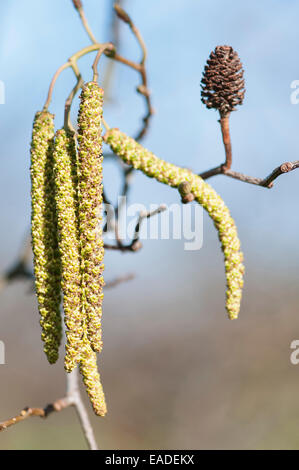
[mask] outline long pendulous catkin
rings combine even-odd
[[[54,169],[56,190],[55,195],[58,224],[58,231],[59,249],[61,260],[61,280],[63,295],[64,319],[66,327],[66,333],[67,339],[66,343],[65,368],[67,372],[71,372],[80,360],[80,356],[82,347],[84,316],[82,309],[81,274],[80,258],[79,235],[78,212],[78,202],[77,185],[78,187],[76,144],[74,135],[71,131],[59,130],[56,134],[53,154],[54,160]]]
[[[59,248],[61,259],[61,278],[63,294],[63,302],[67,337],[65,361],[65,370],[70,373],[79,362],[80,370],[91,403],[96,414],[103,417],[106,413],[106,407],[105,398],[97,366],[96,354],[91,348],[87,333],[87,321],[82,303],[82,281],[80,247],[80,239],[78,213],[78,186],[77,163],[76,144],[73,132],[60,130],[56,134],[54,150],[54,169],[56,188],[55,194],[58,222]]]
[[[60,308],[60,264],[57,235],[57,222],[55,208],[53,162],[54,116],[48,112],[44,111],[36,113],[33,127],[31,147],[31,191],[32,211],[31,215],[32,241],[34,260],[35,286],[42,330],[42,339],[44,343],[44,350],[50,363],[55,363],[58,358],[58,352],[62,334]]]
[[[87,335],[93,350],[99,352],[102,348],[102,330],[101,326],[103,291],[104,282],[103,277],[104,266],[103,262],[104,252],[101,228],[102,186],[102,143],[101,128],[103,91],[96,82],[89,82],[84,86],[80,97],[81,101],[78,118],[78,169],[79,183],[78,187],[79,207],[80,240],[81,258],[83,307],[87,321]]]
[[[84,338],[84,344],[81,355],[80,372],[83,376],[83,380],[88,395],[94,411],[98,416],[103,416],[106,414],[107,410],[105,399],[105,397],[98,370],[96,353],[92,350],[89,341],[86,335]]]
[[[240,242],[237,233],[237,229],[228,209],[220,196],[216,193],[214,189],[201,178],[186,169],[175,166],[160,159],[140,145],[133,139],[116,129],[110,129],[106,134],[104,138],[106,142],[117,155],[126,163],[141,171],[148,176],[154,178],[158,181],[173,187],[177,188],[184,182],[188,182],[192,193],[197,201],[209,214],[213,221],[218,233],[224,255],[227,284],[226,301],[226,308],[230,319],[236,319],[239,313],[242,293],[244,267],[242,263],[243,259],[243,255],[240,249]]]

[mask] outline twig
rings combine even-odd
[[[81,0],[72,0],[73,4],[75,8],[78,12],[83,26],[87,34],[92,42],[95,43],[97,42],[95,37],[89,25],[86,17],[84,12],[83,5]]]
[[[96,442],[92,426],[89,417],[81,396],[79,388],[79,378],[78,367],[72,373],[66,374],[67,378],[67,398],[69,401],[70,405],[74,406],[80,421],[86,441],[90,450],[98,450],[97,442]]]
[[[105,91],[105,102],[107,103],[113,101],[113,99],[110,94],[110,93],[115,65],[115,61],[111,60],[107,63],[103,80],[103,87]],[[112,34],[111,41],[115,46],[117,51],[118,50],[120,42],[119,26],[119,22],[113,8],[112,8],[114,4],[114,0],[110,0],[112,4],[111,11],[111,18],[109,26],[108,35]]]
[[[123,208],[124,202],[126,200],[132,182],[133,176],[134,168],[126,165],[121,162],[123,165],[123,185],[121,193],[120,192],[121,198],[121,205],[116,207],[115,210],[115,215],[117,219],[121,213]]]
[[[46,111],[50,104],[52,97],[55,84],[60,74],[67,68],[71,67],[77,79],[79,78],[80,72],[77,65],[77,60],[89,53],[100,50],[104,45],[100,43],[96,43],[82,49],[78,51],[69,58],[68,61],[58,68],[53,77],[50,84],[48,92],[47,97],[43,110]],[[110,49],[109,53],[111,54],[112,52]]]
[[[46,418],[53,412],[59,412],[70,406],[74,406],[78,415],[86,441],[90,450],[98,450],[98,448],[94,435],[87,411],[81,397],[79,389],[79,378],[78,369],[75,369],[72,373],[66,374],[67,380],[67,388],[65,397],[57,400],[53,403],[48,405],[44,408],[36,408],[26,407],[16,416],[0,423],[0,432],[5,430],[9,427],[27,419],[27,418],[37,416],[37,417]]]
[[[140,73],[142,82],[140,86],[137,87],[137,92],[145,97],[147,108],[147,112],[143,119],[143,125],[135,139],[138,141],[145,135],[148,129],[151,116],[155,113],[151,104],[150,92],[147,87],[147,75],[145,65],[147,54],[145,43],[138,29],[129,16],[119,5],[115,4],[114,8],[119,18],[129,24],[131,30],[138,42],[142,51],[142,57],[140,63],[136,63],[119,55],[114,48],[113,50],[107,48],[103,51],[100,50],[102,45],[98,43],[87,22],[81,1],[73,0],[74,6],[78,10],[83,26],[91,40],[95,49],[86,48],[73,56],[72,57],[65,66],[66,67],[74,64],[78,58],[93,50],[99,50],[98,55],[100,56],[102,52],[109,58],[124,64]],[[55,82],[60,71],[57,71],[57,75],[53,83],[50,88],[45,108],[46,110],[51,100],[51,96]],[[96,65],[94,65],[94,79],[97,78]]]
[[[141,48],[142,52],[142,58],[140,64],[142,64],[143,65],[146,59],[147,53],[145,43],[138,29],[128,14],[119,4],[115,3],[114,5],[114,9],[118,17],[124,22],[128,24],[137,40]]]
[[[65,129],[70,129],[74,131],[74,129],[70,120],[70,116],[71,106],[76,95],[78,91],[82,86],[84,82],[81,75],[80,73],[77,78],[77,82],[76,84],[72,90],[65,103],[64,124]]]
[[[92,66],[93,74],[93,81],[97,83],[99,75],[98,70],[98,65],[100,58],[104,52],[105,51],[106,51],[110,52],[115,51],[115,46],[111,43],[104,43],[106,44],[102,44],[99,48],[98,52]]]
[[[205,180],[209,178],[220,174],[251,184],[257,185],[268,188],[272,188],[274,180],[283,173],[287,173],[299,167],[299,161],[289,162],[285,162],[275,169],[265,178],[261,178],[253,177],[231,170],[232,162],[232,150],[229,127],[229,122],[230,112],[222,116],[220,112],[220,121],[223,142],[225,149],[225,163],[199,174],[199,176]]]
[[[4,273],[0,277],[0,291],[5,287],[11,282],[17,279],[22,279],[20,278],[29,279],[33,279],[33,274],[27,266],[31,256],[31,235],[29,234],[24,241],[24,245],[17,259],[13,265]]]
[[[225,155],[226,157],[225,162],[223,166],[225,169],[230,169],[232,164],[232,149],[230,136],[229,125],[229,118],[230,114],[229,113],[224,116],[220,118],[220,123],[222,135],[223,142],[225,149]]]
[[[152,107],[150,93],[147,82],[147,74],[145,64],[147,56],[147,51],[145,43],[138,29],[126,11],[117,4],[115,4],[114,7],[116,13],[119,18],[127,24],[128,24],[137,41],[138,42],[142,52],[142,56],[141,60],[139,64],[135,64],[128,61],[120,56],[116,54],[114,59],[131,66],[133,68],[139,72],[141,76],[142,84],[137,87],[137,92],[145,97],[147,108],[147,112],[143,119],[143,125],[139,132],[135,138],[138,141],[142,139],[145,135],[148,129],[151,116],[155,113]]]
[[[30,417],[39,417],[44,418],[48,417],[51,413],[55,411],[57,412],[61,411],[67,407],[71,405],[71,404],[67,398],[63,398],[65,399],[60,399],[51,404],[49,404],[44,408],[37,408],[25,407],[20,413],[20,414],[14,417],[0,423],[0,432],[5,430],[10,427],[20,422],[25,420]]]
[[[142,248],[142,244],[140,241],[140,231],[141,225],[144,220],[160,213],[166,210],[168,208],[162,203],[158,208],[152,211],[144,212],[140,212],[135,228],[134,235],[131,242],[127,245],[124,245],[119,237],[117,223],[115,228],[117,244],[115,245],[104,243],[104,248],[109,250],[113,250],[123,252],[134,252],[138,251]]]
[[[80,10],[78,9],[82,8],[82,1],[80,0],[72,0],[73,6],[74,4],[75,9]]]
[[[122,283],[127,282],[134,279],[136,275],[132,274],[126,274],[128,275],[118,277],[113,280],[106,283],[105,285],[105,289],[113,288]]]
[[[43,109],[46,110],[47,110],[51,101],[54,87],[57,80],[57,79],[62,72],[64,70],[70,66],[69,62],[67,62],[58,68],[53,77],[49,88],[47,97],[46,102]]]
[[[213,176],[221,174],[247,183],[257,185],[268,188],[272,188],[274,180],[281,175],[289,172],[299,168],[299,160],[292,162],[286,162],[282,164],[273,170],[267,177],[263,178],[252,177],[238,172],[236,172],[230,169],[226,169],[224,165],[221,165],[205,172],[199,174],[203,179],[207,179]]]

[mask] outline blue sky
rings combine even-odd
[[[224,158],[216,112],[205,109],[200,100],[200,83],[202,71],[210,51],[218,44],[230,44],[237,50],[244,65],[247,92],[244,103],[231,118],[231,129],[234,162],[233,169],[256,176],[264,176],[283,161],[298,159],[298,146],[299,106],[290,104],[291,82],[299,78],[299,63],[297,59],[298,30],[297,23],[299,8],[298,2],[282,0],[239,2],[158,0],[145,1],[127,0],[125,4],[142,33],[148,46],[148,65],[149,83],[156,112],[144,144],[163,158],[178,164],[202,171],[221,162]],[[42,107],[50,80],[55,70],[75,51],[90,43],[69,0],[7,0],[0,3],[1,48],[0,53],[0,78],[6,85],[6,104],[0,106],[1,134],[0,172],[1,222],[1,267],[6,265],[17,249],[28,224],[30,211],[29,142],[34,113]],[[219,176],[209,181],[224,198],[237,222],[245,249],[271,260],[275,251],[281,262],[298,263],[299,259],[296,248],[298,233],[298,171],[278,179],[273,190],[258,188]],[[134,72],[118,64],[113,82],[114,101],[105,107],[105,116],[110,125],[119,127],[129,133],[136,133],[145,105],[135,91],[140,79]],[[177,193],[137,174],[131,200],[147,204],[177,202]],[[85,10],[94,31],[100,41],[109,40],[108,27],[110,1],[102,0],[84,0]],[[67,71],[59,78],[50,110],[55,113],[57,126],[61,127],[63,116],[63,102],[74,82],[71,72]],[[132,58],[139,57],[139,50],[126,25],[121,26],[121,53]],[[112,194],[116,193],[120,174],[108,162],[105,166],[105,177]],[[91,55],[80,62],[86,81],[91,78]],[[205,218],[207,240],[213,236],[209,221]]]

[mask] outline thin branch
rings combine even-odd
[[[238,172],[236,172],[230,169],[226,169],[224,165],[219,166],[199,174],[203,179],[207,179],[213,176],[221,174],[250,184],[258,185],[262,187],[268,188],[272,188],[274,180],[281,175],[289,172],[299,168],[299,160],[292,162],[286,162],[282,164],[273,170],[267,177],[263,178],[252,177]]]
[[[77,60],[89,53],[100,50],[104,45],[100,43],[96,43],[82,49],[78,51],[69,58],[68,61],[58,68],[53,77],[50,84],[48,92],[47,97],[43,110],[46,111],[50,104],[52,97],[55,84],[60,74],[67,68],[71,67],[77,79],[80,74],[77,64]],[[113,51],[109,51],[110,55]],[[112,49],[112,44],[110,48]]]
[[[140,33],[140,32],[136,26],[133,22],[131,18],[125,10],[118,4],[114,4],[114,9],[118,17],[124,22],[128,24],[134,35],[139,44],[140,47],[142,51],[142,58],[140,63],[142,66],[145,62],[147,55],[147,51],[145,43]]]
[[[60,399],[51,404],[48,405],[44,408],[36,408],[26,407],[16,416],[4,421],[0,423],[0,432],[1,432],[14,425],[31,417],[38,417],[45,418],[49,416],[52,412],[56,411],[58,412],[67,407],[71,405],[65,397],[64,399]]]
[[[115,208],[115,215],[117,219],[119,219],[118,218],[122,212],[123,207],[126,199],[128,195],[129,191],[133,178],[133,176],[134,168],[126,165],[121,162],[123,165],[123,185],[122,190],[120,194],[121,198],[121,204]]]
[[[123,252],[134,252],[138,251],[142,248],[142,244],[140,241],[140,232],[141,226],[143,221],[166,210],[168,208],[162,203],[158,208],[152,211],[142,212],[140,213],[135,227],[134,234],[132,240],[129,244],[125,245],[122,242],[118,234],[118,230],[117,223],[115,228],[117,244],[115,245],[104,243],[104,248],[109,250],[113,250]]]
[[[65,103],[64,123],[64,127],[73,131],[74,131],[70,118],[70,113],[72,104],[75,97],[77,93],[82,86],[84,82],[80,73],[77,78],[77,82],[73,89],[72,90]]]
[[[79,388],[79,378],[78,367],[72,373],[66,374],[67,378],[67,399],[71,405],[75,407],[87,444],[90,450],[98,450],[97,442],[96,442],[92,426],[86,409],[81,396]]]
[[[232,162],[232,150],[229,127],[229,122],[230,112],[222,116],[220,112],[220,121],[223,142],[225,149],[225,162],[222,164],[199,174],[200,177],[205,180],[213,176],[221,174],[238,180],[244,182],[268,188],[273,188],[273,181],[282,174],[290,172],[299,167],[299,161],[289,162],[285,162],[273,170],[267,177],[263,178],[252,177],[235,171],[231,170]]]
[[[59,412],[70,406],[74,406],[76,410],[87,444],[90,450],[98,450],[98,448],[94,435],[92,426],[90,422],[89,417],[79,391],[79,378],[78,369],[75,369],[72,373],[66,374],[67,386],[66,397],[57,400],[53,403],[48,405],[44,408],[36,408],[26,407],[16,416],[0,423],[0,432],[3,431],[12,426],[31,417],[36,417],[47,418],[52,412]]]
[[[115,251],[126,252],[134,252],[138,251],[142,248],[142,244],[141,243],[137,243],[133,241],[128,245],[119,244],[115,245],[106,243],[104,243],[104,249]]]
[[[98,44],[95,37],[90,28],[86,19],[81,1],[73,0],[74,6],[78,10],[83,26],[90,38],[95,48],[99,51],[97,56],[100,56],[102,52],[109,58],[124,64],[135,70],[140,74],[142,82],[137,88],[137,92],[144,96],[146,101],[147,111],[143,119],[143,124],[135,139],[138,141],[142,139],[148,130],[150,119],[154,112],[151,103],[150,92],[147,86],[147,74],[145,65],[147,54],[145,43],[138,29],[129,16],[119,5],[115,4],[114,8],[118,17],[127,23],[139,44],[142,51],[142,57],[139,64],[123,57],[117,53],[114,46],[114,50],[109,50],[109,47],[104,51],[100,51],[102,45]],[[69,60],[69,64],[65,66],[70,65],[71,61],[74,62],[80,57],[93,49],[87,48],[87,51],[83,50],[76,54]],[[53,84],[51,92],[45,106],[46,110],[50,102],[54,84]],[[96,65],[94,64],[93,68],[94,72],[94,80],[97,79]]]
[[[229,123],[229,118],[230,114],[228,112],[225,116],[221,116],[220,121],[223,143],[225,148],[225,155],[226,157],[224,165],[223,165],[225,169],[230,169],[232,164],[232,149],[230,136]]]
[[[223,167],[223,165],[221,165],[206,171],[199,174],[200,177],[205,180],[206,179],[211,178],[209,177],[215,176],[219,174],[224,174]]]
[[[123,276],[118,277],[113,280],[106,283],[105,285],[105,289],[108,289],[113,288],[117,286],[122,283],[127,282],[134,279],[136,275],[132,274],[128,274]]]
[[[105,102],[107,103],[113,101],[110,92],[112,84],[115,66],[115,61],[111,60],[107,63],[103,80],[103,87],[105,91]],[[115,9],[111,8],[111,17],[108,32],[108,36],[111,35],[111,41],[115,46],[117,51],[120,43],[120,35],[119,26],[120,24],[116,15],[115,14],[114,10]],[[114,0],[110,0],[113,8],[114,1]]]
[[[82,8],[83,4],[82,6],[82,1],[80,0],[72,0],[72,4],[73,3],[75,9],[78,10],[81,8]]]
[[[33,275],[31,271],[28,267],[28,264],[32,253],[31,248],[31,233],[26,238],[22,249],[17,259],[9,269],[0,276],[0,291],[10,283],[15,280],[23,278],[24,279],[28,279],[33,280]]]
[[[114,59],[114,60],[119,62],[130,67],[131,68],[140,73],[141,71],[140,65],[137,63],[122,56],[117,53],[116,52],[113,56],[112,54],[106,51],[105,51],[105,55],[110,58]]]
[[[114,7],[116,13],[119,18],[127,24],[128,24],[140,47],[142,52],[142,56],[141,60],[139,64],[135,64],[130,61],[130,66],[139,72],[141,76],[142,83],[137,88],[138,93],[144,96],[146,102],[147,110],[146,114],[143,119],[143,125],[139,132],[135,138],[138,141],[142,139],[145,135],[148,129],[151,116],[155,113],[152,107],[150,93],[147,82],[147,74],[145,64],[147,56],[147,51],[145,43],[141,35],[139,30],[134,23],[131,18],[124,9],[119,6],[121,5],[115,4]],[[114,59],[126,64],[129,65],[128,61],[120,56],[116,54]]]
[[[45,112],[48,108],[51,101],[54,88],[56,82],[59,76],[62,72],[64,70],[70,66],[69,62],[65,62],[62,66],[61,65],[55,73],[50,84],[47,97],[46,102],[43,109],[44,109]]]
[[[99,75],[98,70],[98,64],[101,57],[104,52],[105,51],[106,51],[110,52],[115,51],[115,46],[111,43],[104,43],[106,44],[102,44],[99,48],[98,52],[92,66],[93,74],[93,81],[97,83]]]
[[[294,170],[295,169],[299,168],[299,160],[292,162],[286,162],[281,165],[274,170],[270,175],[263,180],[261,186],[269,187],[273,187],[273,182],[276,178],[282,174],[287,173]]]
[[[89,25],[86,17],[84,12],[83,5],[81,0],[72,0],[73,4],[75,8],[78,12],[83,26],[85,30],[91,41],[91,42],[96,43],[97,43],[97,41]]]

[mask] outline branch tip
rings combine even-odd
[[[78,11],[83,8],[83,5],[81,0],[72,0],[74,6],[77,11],[78,9]]]
[[[119,19],[120,19],[126,23],[131,27],[133,26],[133,23],[129,15],[121,8],[119,4],[115,3],[113,7]]]

